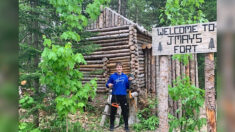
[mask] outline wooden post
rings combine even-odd
[[[172,82],[173,78],[172,75],[174,71],[172,69],[172,56],[168,56],[168,61],[169,65],[168,63],[169,70],[168,75],[169,73],[169,77],[168,81],[169,79],[169,84],[167,85],[174,86],[172,84],[173,80]],[[169,95],[168,98],[168,102],[169,100],[168,105],[169,109],[168,107],[170,113],[173,115],[173,101],[170,97]]]
[[[100,126],[104,126],[104,123],[106,119],[107,115],[109,115],[110,111],[111,100],[112,96],[110,93],[111,93],[111,90],[110,90],[107,101],[105,107],[104,112],[102,116],[101,123],[100,121]]]
[[[179,76],[180,78],[180,73],[181,69],[180,71],[181,67],[180,62],[179,60],[176,60],[175,64],[176,68],[175,66],[176,70],[176,80]],[[177,109],[180,109],[180,111],[179,111],[177,116],[178,118],[182,117],[182,111],[181,107],[182,107],[181,101],[178,101],[177,104]]]
[[[131,93],[131,94],[133,98],[129,98],[128,101],[129,99],[129,107],[130,105],[129,110],[129,114],[128,123],[129,125],[133,124],[137,122],[137,99],[138,93],[136,92],[135,92]]]
[[[158,102],[159,100],[158,106],[159,110],[158,108],[159,125],[159,131],[162,132],[168,132],[169,128],[168,123],[168,86],[169,76],[168,72],[169,72],[168,56],[160,56],[160,86],[158,90]]]
[[[196,66],[195,64],[196,73],[195,71],[196,75],[196,87],[199,87],[199,83],[198,72],[198,67],[197,54],[195,54],[195,60]]]
[[[190,59],[190,76],[191,84],[196,86],[196,78],[195,80],[196,76],[195,71],[196,73],[195,66],[195,54],[192,54],[192,59]]]
[[[147,74],[148,78],[147,82],[148,84],[147,93],[150,93],[151,85],[151,60],[150,62],[151,58],[151,55],[150,54],[151,50],[147,49],[147,53],[148,51],[147,55],[148,59],[147,57]]]
[[[215,68],[214,61],[214,53],[209,53],[205,55],[205,94],[206,106],[207,124],[207,131],[210,132],[216,132],[216,109],[215,92],[215,84],[214,74],[215,76],[214,69]]]
[[[156,86],[155,88],[156,84],[155,83],[156,78],[155,80],[156,76],[156,70],[155,72],[156,68],[155,66],[157,65],[155,65],[156,61],[155,63],[156,58],[155,60],[156,56],[152,56],[151,60],[152,58],[152,71],[151,69],[152,73],[152,94],[153,92],[155,97]]]
[[[157,95],[158,90],[159,86],[159,80],[160,82],[159,75],[160,71],[159,60],[159,56],[156,56],[156,85],[155,94]]]

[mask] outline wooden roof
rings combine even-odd
[[[92,30],[106,28],[118,27],[119,26],[132,25],[136,27],[138,31],[148,36],[152,36],[150,32],[145,29],[145,28],[130,20],[113,10],[107,7],[105,7],[102,11],[101,9],[101,13],[98,18],[98,19],[93,22],[92,23],[88,25],[87,30]]]

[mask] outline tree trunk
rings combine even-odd
[[[118,7],[118,13],[121,14],[121,0],[119,0]]]
[[[35,31],[33,33],[33,37],[32,39],[33,45],[35,49],[39,49],[39,35],[37,30],[39,29],[39,25],[37,20],[33,19],[33,25],[32,23],[33,28]],[[34,96],[36,97],[33,97],[37,100],[40,100],[38,99],[39,95],[39,78],[36,78],[34,81],[35,94]],[[40,110],[36,109],[33,115],[34,115],[33,121],[36,126],[39,127],[39,111]],[[34,66],[36,70],[38,67],[39,60],[39,56],[37,53],[34,59]],[[37,8],[38,4],[38,2],[39,1],[36,0],[32,1],[32,6],[33,8]],[[35,16],[39,16],[39,14],[34,12],[32,12]]]
[[[122,14],[125,18],[127,16],[126,12],[127,8],[127,0],[123,0],[122,5],[122,9],[121,13],[122,11],[121,16]]]
[[[158,101],[159,101],[158,105],[159,111],[158,109],[159,123],[159,131],[162,132],[168,132],[169,128],[168,123],[168,88],[169,76],[168,72],[169,72],[168,56],[160,56],[160,86],[158,92]]]
[[[214,67],[215,69],[214,60],[214,54],[212,53],[208,53],[210,54],[206,54],[205,59],[205,91],[206,105],[207,123],[207,131],[210,132],[216,132],[216,109],[215,92],[215,87],[214,82],[215,84],[214,73]]]

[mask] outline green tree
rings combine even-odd
[[[33,114],[35,123],[30,126],[37,127],[39,126],[38,110],[40,109],[48,112],[53,115],[56,109],[60,115],[63,115],[59,109],[59,107],[55,108],[55,105],[60,103],[60,98],[55,101],[52,99],[48,100],[48,104],[52,105],[45,107],[42,98],[54,96],[56,91],[53,91],[53,87],[45,82],[41,82],[47,85],[45,93],[45,85],[39,84],[39,77],[43,78],[45,74],[53,69],[52,65],[48,65],[48,70],[42,71],[38,66],[38,64],[42,58],[41,54],[44,54],[44,60],[49,60],[45,54],[49,53],[49,57],[53,53],[57,53],[56,48],[60,49],[64,49],[64,52],[74,57],[78,54],[71,53],[72,47],[75,48],[74,52],[78,53],[78,52],[86,54],[90,53],[96,49],[93,44],[85,42],[78,42],[91,35],[84,31],[84,27],[98,16],[100,12],[100,5],[108,3],[106,0],[78,1],[73,1],[53,0],[49,1],[45,0],[19,0],[19,44],[20,42],[19,60],[20,82],[26,79],[27,83],[21,86],[21,90],[24,94],[20,100],[20,107],[28,110],[27,113],[20,117],[20,119],[26,118]],[[91,86],[95,91],[95,82],[91,80],[91,83],[83,85],[83,88],[91,92],[90,93],[85,96],[94,96],[91,91]],[[70,59],[70,67],[74,63],[75,68],[79,67],[78,60],[74,60]],[[80,103],[80,108],[82,105],[82,100],[85,105],[87,99],[81,96]],[[53,43],[51,47],[46,46],[44,50],[44,45],[49,42]],[[72,78],[78,78],[75,73],[72,75],[66,75]],[[43,33],[50,39],[42,38]],[[74,44],[70,46],[64,44],[69,42]],[[84,93],[77,85],[79,93]],[[66,59],[58,57],[60,60]],[[75,69],[70,69],[70,73]],[[81,80],[77,80],[78,85]],[[42,66],[46,61],[42,62]],[[74,108],[78,108],[78,106],[74,107]],[[80,71],[78,74],[81,75]],[[66,48],[66,46],[71,48]],[[71,86],[75,84],[72,83]],[[48,49],[47,52],[45,50]],[[50,48],[51,52],[49,52]],[[68,111],[66,106],[66,110]]]
[[[91,80],[90,83],[87,83],[83,86],[81,81],[82,77],[82,73],[74,67],[79,67],[80,64],[86,64],[86,63],[81,53],[74,54],[72,48],[72,42],[78,43],[81,39],[81,35],[78,34],[79,31],[83,31],[88,24],[88,19],[95,20],[100,13],[100,9],[101,5],[105,5],[107,1],[105,0],[96,0],[86,6],[85,10],[86,11],[82,10],[83,5],[82,1],[78,1],[70,0],[66,1],[62,0],[50,0],[50,3],[56,8],[56,12],[60,15],[61,25],[64,29],[60,36],[60,41],[69,41],[71,42],[66,42],[65,47],[54,43],[49,39],[44,36],[44,43],[43,43],[45,47],[42,54],[42,62],[40,63],[40,67],[43,73],[40,79],[42,84],[45,84],[55,94],[56,108],[58,114],[62,119],[66,119],[66,132],[68,131],[68,120],[67,118],[69,113],[75,113],[79,109],[83,108],[86,104],[89,97],[94,97],[95,95],[97,85],[95,80]]]
[[[202,12],[201,7],[204,2],[204,0],[197,0],[199,1],[191,0],[167,0],[166,5],[164,10],[161,11],[164,12],[160,15],[161,19],[160,21],[161,23],[165,23],[165,25],[177,25],[190,24],[206,22],[209,21],[205,18],[205,14]],[[164,19],[163,15],[167,16],[166,17],[166,19]]]
[[[159,17],[161,9],[163,9],[165,5],[166,1],[162,0],[122,0],[121,3],[122,3],[121,7],[121,14],[131,20],[132,20],[140,25],[144,26],[147,30],[152,30],[150,29],[154,26],[158,26],[162,25],[158,22],[160,21]],[[113,10],[118,11],[118,1],[120,0],[111,0],[110,5],[110,6]]]
[[[19,80],[20,82],[24,80],[27,81],[26,85],[23,85],[21,91],[31,91],[30,97],[31,95],[35,102],[32,106],[27,115],[33,114],[34,118],[34,124],[39,127],[39,115],[38,113],[39,105],[36,104],[41,104],[42,99],[44,95],[40,91],[39,76],[40,78],[40,70],[38,66],[40,55],[42,51],[43,46],[42,45],[42,40],[40,36],[44,33],[53,36],[53,34],[59,32],[59,30],[53,26],[55,21],[59,18],[54,14],[55,10],[47,1],[43,0],[20,0],[19,3],[19,48],[20,46],[19,55],[19,69],[20,75]],[[30,93],[25,93],[28,94]]]

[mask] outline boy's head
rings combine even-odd
[[[121,62],[117,62],[116,65],[116,69],[118,74],[121,74],[122,73],[122,69],[123,67]]]

